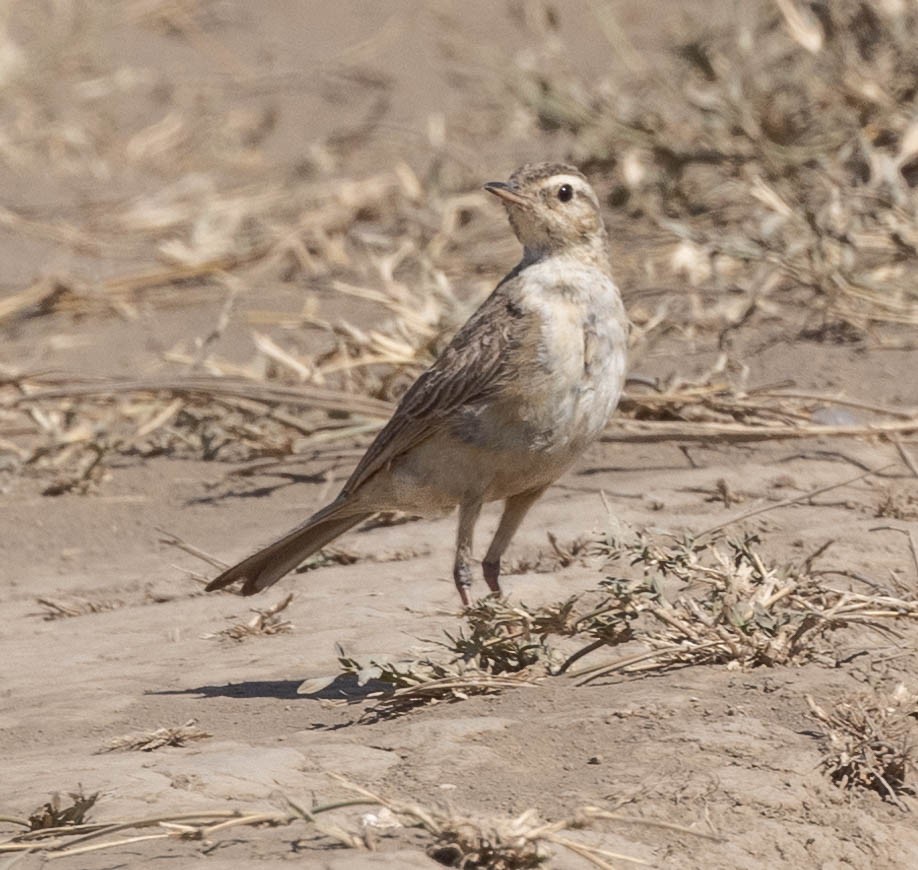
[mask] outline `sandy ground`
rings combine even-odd
[[[616,806],[635,819],[663,821],[714,837],[635,822],[608,822],[578,837],[653,866],[680,868],[902,868],[918,866],[918,836],[911,815],[873,792],[839,790],[819,769],[823,748],[805,698],[828,704],[852,692],[890,688],[914,676],[916,628],[898,624],[896,636],[850,630],[834,640],[834,660],[744,671],[709,665],[577,686],[567,677],[546,678],[538,686],[424,708],[400,718],[360,723],[362,705],[338,706],[296,693],[302,680],[338,673],[337,644],[357,658],[407,656],[461,623],[450,573],[454,517],[357,531],[341,543],[360,558],[286,579],[259,600],[198,593],[202,562],[164,543],[163,529],[229,562],[318,508],[353,460],[290,464],[303,478],[227,476],[238,466],[196,459],[122,457],[88,494],[43,495],[40,476],[7,475],[0,491],[0,815],[24,818],[56,792],[101,793],[90,819],[112,821],[216,809],[277,810],[283,795],[306,806],[348,796],[330,772],[389,797],[485,817],[513,817],[533,808],[545,821],[567,818],[585,805]],[[564,542],[610,526],[599,492],[612,504],[617,531],[697,532],[762,505],[853,477],[865,468],[887,470],[806,503],[778,509],[734,527],[759,532],[772,563],[799,560],[831,541],[819,565],[916,588],[918,581],[903,531],[918,531],[915,513],[878,519],[878,508],[892,491],[902,504],[916,504],[918,484],[892,444],[851,439],[751,444],[598,444],[535,508],[512,546],[511,561],[525,567],[549,551],[547,532]],[[323,5],[271,2],[256,22],[237,4],[222,4],[221,50],[240,63],[323,70],[394,22],[408,21],[367,62],[395,79],[387,125],[421,130],[430,113],[474,99],[452,82],[437,46],[439,16],[407,13],[408,3],[344,3],[335,17]],[[73,318],[65,312],[0,324],[2,365],[137,376],[163,371],[162,351],[205,333],[219,308],[205,298],[179,308],[143,308],[139,317]],[[288,826],[227,829],[206,841],[148,840],[61,860],[65,868],[268,866],[292,863],[328,868],[436,866],[418,833],[380,831],[377,853],[345,851],[302,821]],[[801,340],[787,324],[753,324],[738,333],[735,347],[757,384],[793,379],[801,391],[837,391],[898,407],[918,407],[914,352]],[[320,91],[271,95],[277,125],[264,144],[265,160],[293,165],[317,127],[333,130],[357,110]],[[88,268],[98,279],[125,266],[11,232],[0,236],[7,293],[41,275]],[[166,64],[189,78],[213,73],[188,42],[134,23],[108,34],[104,44],[116,63]],[[596,566],[577,564],[507,577],[509,597],[532,605],[556,600],[597,582]],[[37,209],[78,207],[86,186],[7,170],[7,201]],[[717,354],[673,336],[638,364],[642,376],[700,375]],[[289,593],[292,631],[238,642],[206,638]],[[112,738],[193,721],[211,736],[179,748],[99,754]],[[487,3],[477,3],[465,22],[474,38],[504,45],[518,38],[512,20]],[[37,598],[117,601],[110,611],[50,620]],[[656,51],[652,12],[670,4],[617,4],[622,22]],[[483,176],[500,174],[530,154],[490,140],[476,160]],[[297,288],[266,286],[241,308],[296,308]],[[241,315],[220,339],[220,354],[246,358],[252,341]],[[0,855],[0,869],[44,867],[47,857]],[[359,832],[365,808],[349,807],[333,814],[341,826]],[[395,141],[356,158],[369,170],[389,160]],[[557,848],[553,867],[587,867],[585,860]],[[594,33],[584,25],[584,63],[598,62]],[[510,245],[505,263],[475,280],[493,283],[514,261]],[[613,217],[617,253],[630,246],[622,221]],[[497,524],[493,505],[479,526],[480,543]],[[564,24],[575,33],[587,12],[578,5]],[[373,310],[337,303],[358,322]],[[716,497],[720,480],[735,497],[729,505]],[[258,105],[257,93],[236,101]]]

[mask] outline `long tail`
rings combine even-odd
[[[326,508],[276,541],[220,574],[206,586],[206,591],[221,589],[239,580],[243,580],[242,595],[250,595],[268,588],[314,553],[346,531],[370,516],[372,512],[336,516],[336,511]]]

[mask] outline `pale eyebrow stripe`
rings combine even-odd
[[[583,179],[577,176],[569,175],[556,175],[551,177],[553,185],[557,186],[566,183],[571,185],[575,189],[581,189],[583,184]]]

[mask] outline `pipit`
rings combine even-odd
[[[578,169],[564,164],[540,163],[519,167],[506,182],[489,182],[483,187],[503,202],[511,225],[524,250],[522,258],[469,319],[432,366],[414,381],[335,499],[289,533],[216,577],[206,588],[214,591],[241,579],[245,596],[269,587],[329,542],[377,512],[395,510],[417,515],[445,513],[458,505],[458,528],[453,575],[463,605],[469,606],[474,527],[484,503],[504,499],[503,515],[483,562],[483,576],[492,594],[500,594],[500,560],[530,507],[602,432],[619,400],[625,376],[628,321],[618,290],[610,275],[608,240],[596,194]]]

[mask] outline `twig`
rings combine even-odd
[[[772,389],[750,389],[748,393],[760,396],[766,396],[774,398],[788,398],[821,402],[846,407],[854,408],[905,420],[913,420],[918,413],[915,408],[905,411],[883,405],[879,405],[857,399],[851,399],[841,396],[795,391],[779,391]]]
[[[900,438],[892,435],[889,440],[893,443],[905,464],[916,478],[918,478],[918,465],[905,447]]]
[[[577,678],[589,674],[588,678],[580,681],[576,685],[581,686],[614,672],[650,659],[685,651],[685,647],[682,643],[669,646],[625,657],[611,663],[607,663],[577,670],[567,675],[572,678]],[[693,645],[692,650],[700,650],[720,646],[723,642],[719,640]]]
[[[735,443],[791,439],[837,437],[865,437],[918,432],[918,418],[906,421],[883,422],[860,426],[803,425],[752,426],[736,423],[705,422],[701,423],[684,422],[627,420],[619,418],[606,431],[602,437],[602,442],[651,443],[670,441],[693,441],[711,443],[714,439]]]
[[[160,833],[136,836],[113,841],[85,846],[72,849],[68,848],[51,852],[47,855],[47,859],[52,859],[71,856],[126,845],[143,841],[173,837],[174,833],[169,832]]]
[[[229,275],[223,274],[223,279],[229,284],[229,290],[219,311],[217,321],[207,335],[198,340],[199,344],[197,351],[189,367],[191,372],[198,372],[203,368],[211,348],[223,335],[229,324],[238,296],[242,289],[241,281],[231,279]]]
[[[601,870],[616,870],[615,865],[601,859],[606,858],[623,861],[644,866],[652,866],[649,862],[622,854],[589,846],[556,833],[550,833],[545,835],[544,839],[561,846],[579,855]]]
[[[165,537],[161,541],[167,545],[175,547],[205,562],[218,570],[222,570],[228,567],[227,563],[222,561],[191,544],[185,541],[176,534],[156,525],[155,530]]]
[[[152,817],[148,819],[109,824],[99,823],[53,829],[57,835],[63,833],[73,834],[88,828],[93,829],[88,832],[69,841],[70,846],[76,845],[103,836],[125,830],[148,827],[169,822],[183,822],[190,823],[196,820],[218,818],[222,819],[239,817],[240,813],[235,810],[219,810]],[[24,836],[18,839],[25,839]]]
[[[43,279],[19,292],[0,301],[0,324],[6,319],[14,317],[34,308],[51,308],[64,295],[69,292],[68,288],[56,282]]]
[[[82,396],[109,396],[122,393],[169,393],[177,395],[232,396],[269,404],[287,404],[303,407],[314,407],[329,411],[368,416],[383,420],[391,416],[393,404],[364,396],[311,386],[287,387],[279,384],[197,375],[185,377],[156,379],[127,379],[107,378],[90,381],[74,381],[58,380],[54,386],[18,395],[13,401],[13,405],[29,405],[49,400]],[[48,378],[35,381],[39,385],[55,382]],[[30,378],[22,377],[17,380],[22,385],[29,384]]]
[[[113,295],[130,294],[136,291],[175,284],[191,280],[207,278],[217,273],[230,272],[244,265],[254,262],[267,256],[271,251],[270,247],[266,246],[242,255],[230,254],[201,264],[183,265],[165,269],[156,269],[145,272],[129,274],[111,278],[103,282],[101,286],[103,293]]]
[[[724,837],[700,831],[695,828],[664,821],[649,818],[623,815],[598,808],[591,808],[588,812],[592,817],[634,824],[644,825],[687,834],[716,842],[724,842]]]

